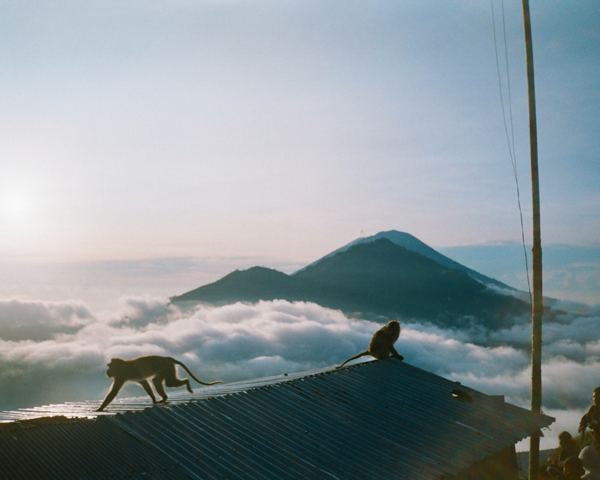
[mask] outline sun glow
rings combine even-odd
[[[2,201],[2,208],[4,215],[10,219],[18,220],[19,219],[23,219],[29,216],[33,210],[33,199],[24,193],[18,192],[7,192]]]

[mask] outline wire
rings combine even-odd
[[[525,244],[524,224],[521,203],[517,169],[513,118],[511,93],[510,84],[510,71],[509,67],[505,17],[504,0],[501,1],[502,9],[502,21],[507,84],[510,124],[510,136],[507,122],[502,83],[502,77],[500,67],[494,7],[494,0],[490,0],[494,41],[496,63],[501,104],[504,126],[511,164],[516,186],[517,200],[520,217],[521,230],[528,289],[531,304],[532,302],[532,295],[530,282],[527,251]]]

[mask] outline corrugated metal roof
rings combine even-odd
[[[97,460],[86,465],[91,469],[105,462],[115,465],[123,458],[118,452],[131,448],[128,466],[141,472],[154,468],[162,474],[201,479],[294,479],[298,478],[436,479],[443,475],[453,475],[551,424],[554,419],[505,403],[500,397],[488,396],[402,362],[387,360],[360,364],[339,370],[327,369],[200,389],[194,394],[175,394],[169,404],[140,409],[148,405],[149,398],[125,399],[108,407],[106,413],[96,420],[72,420],[60,429],[54,427],[35,438],[38,428],[30,429],[31,439],[24,450],[24,441],[9,439],[6,432],[0,435],[0,448],[12,448],[14,459],[23,461],[37,449],[41,453],[39,461],[51,465],[57,456],[67,455],[66,462],[71,463],[68,447],[53,453],[53,447],[40,447],[69,441],[76,453],[80,431],[97,438]],[[98,403],[64,405],[61,409],[72,416],[93,416]],[[458,389],[473,397],[471,403],[459,401],[451,393]],[[30,410],[3,414],[4,420],[36,414]],[[61,410],[58,405],[36,410],[40,414],[55,414]],[[114,434],[121,446],[114,450],[109,438]],[[74,478],[111,478],[107,475]],[[5,461],[0,458],[0,472]]]
[[[74,480],[95,478],[176,480],[186,478],[187,474],[184,470],[161,452],[149,448],[112,422],[105,422],[70,420],[63,417],[55,417],[41,422],[29,421],[24,424],[3,425],[0,434],[0,478],[8,480],[30,480],[34,479],[53,480]]]

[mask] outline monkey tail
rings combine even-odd
[[[193,374],[186,365],[179,361],[175,359],[172,359],[174,363],[182,367],[190,376],[190,377],[198,383],[204,385],[211,385],[216,384],[223,383],[222,381],[218,381],[210,382],[209,383],[201,381],[194,376]]]
[[[342,364],[335,368],[338,369],[342,367],[347,363],[353,360],[360,358],[360,357],[370,355],[369,351],[365,351],[361,353],[348,359],[342,363]]]

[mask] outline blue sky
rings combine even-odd
[[[520,228],[515,191],[502,120],[489,2],[473,1],[438,2],[296,1],[91,1],[0,2],[0,229],[1,268],[20,270],[22,290],[2,287],[3,296],[45,297],[42,286],[36,291],[26,272],[42,265],[103,264],[106,268],[126,262],[175,262],[184,257],[199,267],[192,287],[216,276],[210,268],[219,263],[219,274],[257,262],[272,267],[307,264],[358,237],[392,229],[408,232],[436,248],[475,245],[492,241],[520,241]],[[599,216],[600,7],[594,1],[535,1],[531,3],[537,87],[543,243],[598,247]],[[517,0],[504,2],[517,159],[528,242],[531,232],[525,70],[521,4]],[[501,2],[494,0],[498,35],[502,34]]]

